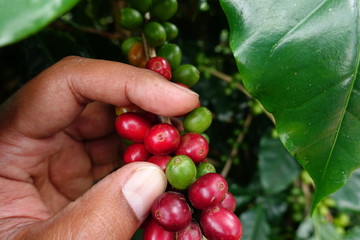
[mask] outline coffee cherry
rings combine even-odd
[[[165,172],[167,164],[171,158],[171,156],[169,155],[155,155],[153,156],[149,157],[147,161],[153,163],[157,165]]]
[[[171,158],[167,165],[165,173],[168,181],[174,188],[181,190],[183,190],[187,188],[195,181],[196,177],[196,167],[193,161],[188,157],[184,155],[178,155],[172,158]]]
[[[175,236],[175,233],[173,232],[167,231],[160,226],[153,218],[150,218],[150,219],[146,225],[145,224],[143,235],[143,240],[174,240]]]
[[[200,134],[207,140],[208,144],[210,143],[210,139],[208,135],[207,134],[203,132],[203,133]],[[200,106],[199,105],[199,107],[200,107]]]
[[[156,199],[153,203],[151,211],[152,216],[157,223],[166,230],[175,232],[180,231],[186,228],[190,224],[192,217],[192,213],[190,208],[186,201],[185,197],[183,194],[175,192],[165,192]]]
[[[214,165],[210,164],[212,163],[206,162],[200,162],[197,166],[197,178],[201,177],[202,176],[209,173],[216,173],[216,169],[215,169]]]
[[[225,197],[224,199],[218,206],[225,208],[232,212],[234,212],[236,208],[236,201],[233,195],[229,192],[227,192]]]
[[[141,26],[143,22],[143,18],[142,14],[138,11],[132,8],[122,8],[120,11],[120,19],[119,23],[121,27],[127,30],[133,30],[137,29]]]
[[[128,56],[128,53],[130,49],[134,43],[137,43],[142,41],[140,37],[130,37],[123,41],[123,43],[121,45],[121,49],[122,53],[126,56]]]
[[[180,49],[177,45],[170,43],[165,43],[167,44],[163,44],[159,49],[157,53],[157,55],[162,57],[166,59],[169,63],[172,70],[174,70],[179,66],[181,62],[182,54]]]
[[[137,10],[142,13],[146,13],[150,9],[152,2],[152,0],[129,0],[129,2],[132,8],[133,8]]]
[[[163,21],[165,21],[171,18],[176,12],[178,8],[178,5],[177,0],[153,0],[152,5],[150,10],[151,16],[153,16]]]
[[[122,137],[134,142],[140,143],[144,141],[145,136],[149,130],[151,126],[150,123],[137,113],[128,112],[121,115],[117,117],[115,124],[115,127],[118,134]]]
[[[200,225],[203,233],[205,237],[209,240],[217,240],[221,239],[234,240],[239,240],[242,235],[242,227],[241,223],[239,219],[235,214],[224,208],[217,206],[206,210],[202,212],[200,218]]]
[[[198,107],[193,110],[189,113],[187,115],[185,119],[184,120],[183,124],[185,131],[190,132],[201,133],[205,131],[211,125],[212,119],[212,113],[205,107]]]
[[[171,41],[175,39],[178,35],[178,29],[176,25],[170,22],[163,22],[162,25],[164,28],[166,33],[166,37],[167,41]]]
[[[150,154],[142,143],[134,143],[127,147],[127,148],[124,153],[123,157],[123,161],[126,163],[129,163],[139,161],[146,161],[150,156]]]
[[[156,22],[150,22],[146,24],[144,28],[144,34],[148,43],[155,47],[159,46],[165,43],[166,39],[166,32],[164,28],[160,23]]]
[[[135,42],[131,47],[128,53],[128,60],[131,65],[143,68],[145,67],[147,62],[146,55],[145,53],[143,44],[140,42]]]
[[[123,106],[116,106],[115,109],[115,114],[118,116],[124,113],[129,112],[143,113],[143,110],[141,109],[137,106],[132,104],[133,105]]]
[[[178,232],[176,232],[176,240],[201,240],[202,238],[202,236],[200,228],[198,223],[194,221],[191,221],[190,225],[183,230]]]
[[[181,137],[179,146],[175,153],[177,155],[185,155],[189,157],[193,160],[195,164],[197,164],[207,157],[209,148],[208,144],[205,138],[201,135],[197,133],[187,133],[182,136]]]
[[[146,65],[146,69],[147,68],[161,75],[167,79],[170,80],[172,75],[171,72],[171,68],[169,64],[166,59],[157,56],[150,59],[149,60]]]
[[[188,196],[189,200],[194,207],[200,210],[204,210],[208,208],[213,207],[219,204],[224,200],[225,196],[228,191],[228,186],[226,181],[220,174],[214,173],[209,173],[202,176],[195,181],[190,187],[188,192]]]
[[[149,150],[148,151],[155,155],[167,155],[175,151],[177,148],[180,142],[180,135],[177,129],[173,126],[169,124],[165,123],[160,123],[150,128],[145,137],[144,140],[145,147]]]
[[[199,80],[200,76],[200,72],[199,71],[195,66],[189,64],[185,64],[180,66],[174,71],[173,80],[175,82],[176,82],[184,84],[190,88],[194,86]]]

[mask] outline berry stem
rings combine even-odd
[[[233,81],[233,78],[230,76],[224,73],[210,67],[205,66],[201,66],[201,70],[205,71],[216,77],[229,83]],[[236,88],[239,90],[244,94],[250,99],[254,99],[253,98],[247,91],[243,85],[239,83],[236,83]],[[275,120],[272,114],[267,111],[266,110],[263,106],[264,105],[260,104],[261,107],[264,112],[271,121],[275,124]]]
[[[253,115],[251,111],[250,111],[247,116],[243,127],[243,131],[241,131],[237,138],[236,143],[232,149],[228,158],[223,169],[222,170],[221,175],[225,178],[226,178],[229,172],[234,158],[238,153],[239,147],[238,148],[243,141],[246,133],[251,123]]]

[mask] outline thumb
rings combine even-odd
[[[42,224],[40,231],[36,231],[35,236],[31,236],[31,239],[85,239],[89,240],[96,239],[121,239],[123,240],[130,239],[149,213],[152,204],[155,199],[165,191],[167,183],[165,175],[159,167],[150,163],[141,162],[125,165],[125,166],[101,180],[80,198],[69,205],[55,216]]]

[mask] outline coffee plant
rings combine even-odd
[[[240,239],[268,240],[307,239],[360,239],[360,187],[359,102],[359,3],[352,0],[314,1],[204,0],[66,0],[12,1],[0,0],[0,97],[2,102],[30,79],[65,56],[72,55],[123,62],[157,72],[167,79],[197,92],[200,97],[199,106],[188,114],[174,118],[154,115],[135,106],[115,106],[114,115],[118,116],[115,123],[116,130],[128,146],[123,157],[123,162],[148,161],[159,165],[165,172],[169,183],[167,191],[154,202],[151,215],[132,239],[200,239],[204,235],[209,239]],[[221,224],[227,219],[231,224],[222,226],[220,233],[211,224]],[[215,203],[200,193],[205,190],[211,193]],[[128,127],[126,120],[137,126]],[[182,210],[181,216],[173,213]]]

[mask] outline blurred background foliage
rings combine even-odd
[[[227,176],[230,192],[235,196],[237,203],[236,213],[241,220],[244,228],[243,240],[327,239],[325,240],[340,239],[351,240],[360,239],[360,171],[355,172],[345,186],[320,204],[314,217],[309,218],[309,213],[313,191],[313,185],[309,176],[287,152],[278,138],[271,116],[264,112],[260,103],[248,96],[242,85],[233,56],[228,43],[229,35],[228,24],[218,1],[214,0],[180,0],[177,14],[170,20],[179,27],[179,35],[174,42],[182,49],[182,64],[189,63],[198,67],[201,72],[201,80],[192,89],[200,94],[201,105],[208,107],[213,112],[214,120],[207,133],[210,137],[209,161],[215,164],[217,171]],[[65,56],[72,55],[123,62],[127,63],[127,57],[122,54],[120,46],[125,39],[133,34],[120,28],[116,23],[119,16],[119,9],[127,5],[126,1],[104,0],[81,0],[74,8],[52,22],[45,28],[19,42],[0,48],[0,101],[2,102],[30,79]],[[141,240],[141,229],[133,238]]]

